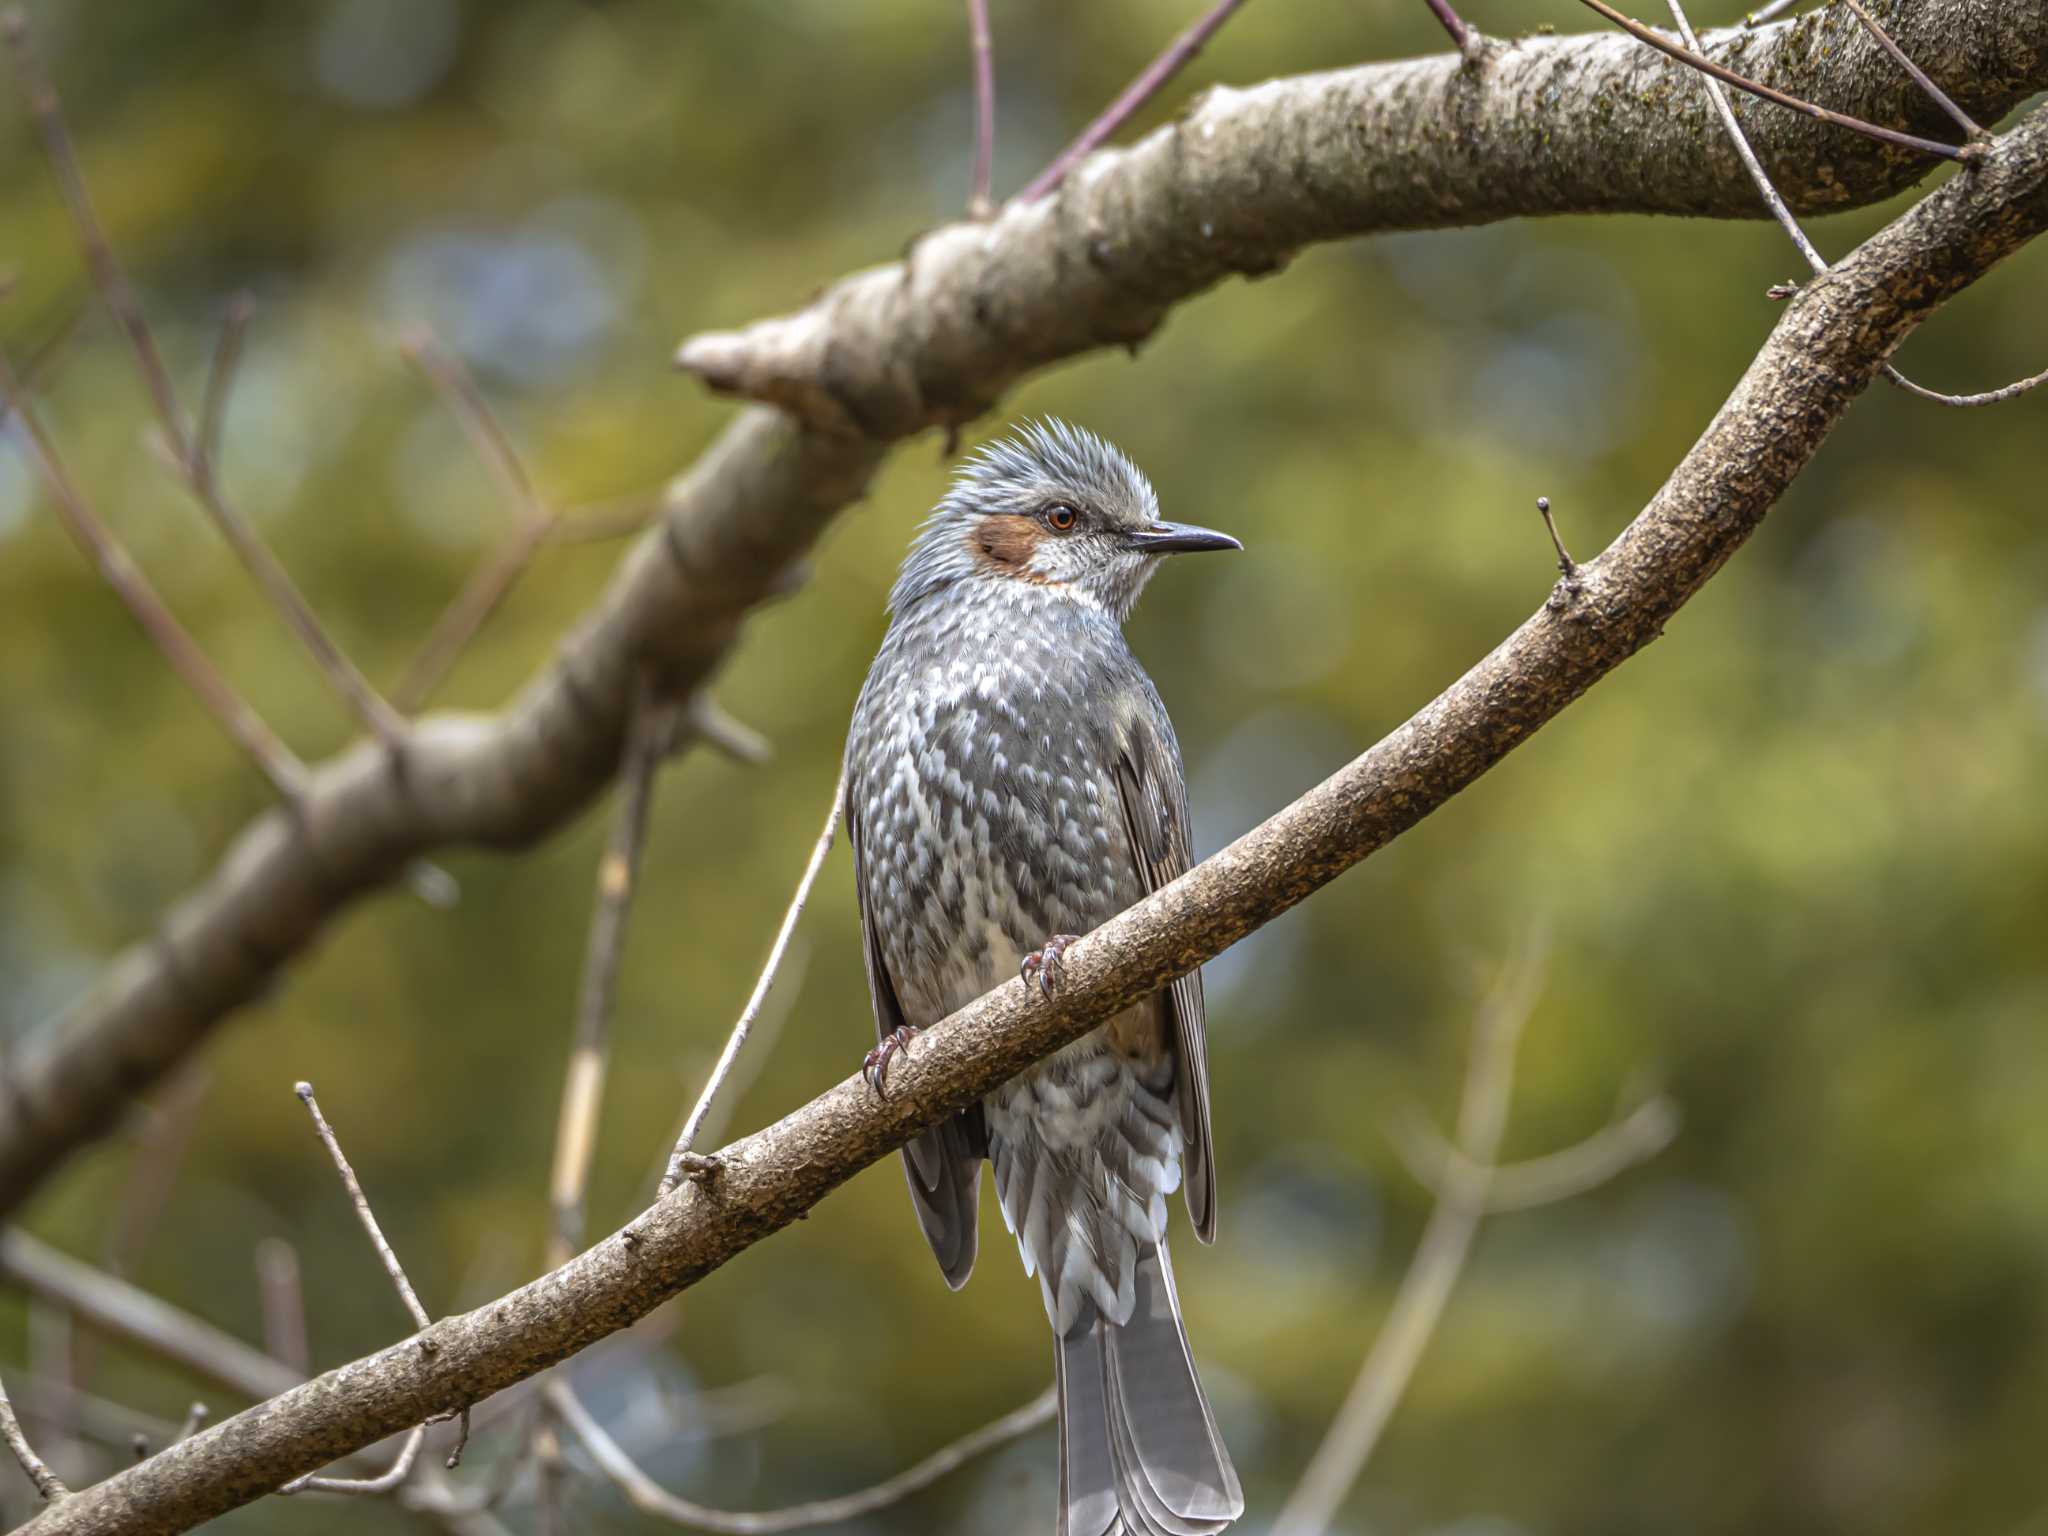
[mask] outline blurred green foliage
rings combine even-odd
[[[1375,1332],[1427,1210],[1383,1134],[1402,1106],[1451,1104],[1478,982],[1534,916],[1556,933],[1552,976],[1523,1054],[1509,1149],[1527,1155],[1582,1137],[1648,1078],[1683,1104],[1685,1133],[1659,1160],[1572,1204],[1496,1220],[1347,1516],[1352,1530],[1438,1533],[2011,1531],[2044,1518],[2048,1376],[2048,551],[2040,402],[1947,413],[1879,387],[1670,635],[1416,832],[1211,968],[1223,1221],[1213,1250],[1179,1238],[1189,1324],[1250,1491],[1253,1531],[1276,1511]],[[644,491],[691,458],[731,413],[665,368],[682,335],[784,309],[962,207],[972,155],[965,16],[951,1],[108,3],[31,5],[100,205],[190,401],[230,295],[260,300],[226,435],[226,479],[355,658],[388,681],[510,512],[394,339],[423,323],[469,360],[549,495],[566,503]],[[1102,429],[1150,468],[1170,514],[1240,532],[1247,554],[1168,571],[1131,626],[1180,727],[1205,852],[1278,807],[1423,703],[1541,601],[1553,577],[1533,498],[1547,492],[1574,551],[1594,552],[1637,510],[1719,404],[1775,318],[1762,290],[1798,263],[1771,225],[1569,219],[1332,247],[1188,305],[1138,357],[1098,355],[1031,383],[1009,405]],[[454,912],[391,893],[363,906],[215,1042],[189,1157],[134,1274],[226,1328],[256,1331],[255,1243],[282,1236],[303,1256],[316,1361],[352,1358],[406,1326],[289,1089],[312,1078],[430,1309],[467,1307],[536,1272],[545,1179],[602,816],[527,857],[452,856]],[[922,1246],[892,1162],[689,1294],[665,1335],[601,1351],[577,1378],[647,1464],[693,1498],[756,1507],[858,1487],[1032,1394],[1049,1375],[1044,1320],[992,1207],[975,1282],[949,1296]],[[0,447],[0,1020],[14,1038],[42,1022],[203,873],[266,795],[57,529],[20,454]],[[778,747],[754,772],[697,752],[663,780],[624,978],[592,1209],[598,1231],[628,1215],[750,983],[821,816],[896,560],[947,471],[930,439],[908,445],[824,543],[808,590],[755,620],[719,691]],[[288,740],[317,758],[350,734],[335,702],[143,444],[146,404],[111,325],[91,307],[70,233],[12,90],[0,123],[0,335],[17,360],[85,310],[44,402],[71,464],[208,651]],[[995,2],[998,191],[1019,186],[1190,14],[1188,0]],[[851,1071],[871,1036],[843,849],[806,919],[779,1035],[737,1108],[737,1130],[763,1123]],[[1439,48],[1422,6],[1271,0],[1239,16],[1146,121],[1161,121],[1197,87]],[[1935,387],[1988,388],[2048,356],[2047,252],[2035,249],[1942,315],[1901,361]],[[443,692],[449,706],[496,707],[600,589],[617,546],[549,550]],[[865,1528],[1006,1532],[1050,1521],[1054,1448],[1040,1433]],[[31,1212],[41,1234],[99,1259],[136,1175],[132,1133],[75,1160]],[[91,1389],[175,1421],[193,1386],[116,1347],[97,1350]],[[702,1439],[688,1390],[769,1376],[788,1389],[775,1422]],[[244,1510],[227,1530],[364,1530],[407,1517],[303,1502]],[[1475,16],[1487,28],[1584,24],[1575,6],[1551,1]],[[571,1494],[579,1527],[631,1528],[621,1501],[589,1480]],[[7,1297],[5,1361],[24,1401],[24,1307]],[[1883,221],[1883,208],[1817,226],[1835,252]]]

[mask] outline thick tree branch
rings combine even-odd
[[[1184,126],[1085,165],[1057,197],[986,224],[950,227],[919,244],[909,285],[891,267],[843,285],[803,319],[722,343],[720,368],[770,394],[785,392],[884,437],[971,418],[1028,368],[1150,332],[1171,305],[1235,270],[1268,270],[1310,239],[1554,212],[1634,208],[1743,218],[1759,211],[1740,166],[1685,72],[1623,37],[1598,36],[1497,47],[1473,67],[1450,55],[1216,93]],[[423,853],[454,843],[516,848],[547,834],[588,804],[615,772],[635,669],[651,660],[666,692],[692,693],[724,657],[749,609],[779,593],[825,523],[862,491],[884,448],[865,436],[802,431],[774,412],[747,412],[673,489],[662,523],[629,554],[606,596],[522,698],[500,716],[429,716],[414,728],[403,781],[361,747],[314,770],[303,833],[280,813],[260,817],[154,937],[117,958],[93,993],[9,1060],[0,1088],[0,1215],[17,1207],[49,1171],[261,989],[354,897],[390,882]],[[1898,40],[1980,120],[1994,120],[2048,80],[2048,7],[2039,0],[1925,0],[1888,19]],[[1755,77],[1879,122],[1939,131],[1938,111],[1848,15],[1826,14],[1705,44]],[[1892,194],[1925,172],[1924,162],[1777,110],[1755,122],[1758,147],[1787,196],[1806,210],[1850,206]],[[821,358],[832,385],[818,389],[804,368]]]
[[[1283,912],[1435,810],[1654,637],[1749,536],[1900,340],[1946,300],[2048,226],[2048,106],[1995,143],[1980,169],[1954,179],[1795,296],[1752,365],[1694,447],[1638,517],[1487,657],[1378,745],[1289,807],[1067,951],[1065,991],[1050,1005],[1013,980],[933,1027],[892,1070],[889,1098],[876,1098],[855,1075],[774,1125],[721,1151],[714,1179],[685,1185],[568,1265],[508,1295],[256,1406],[46,1511],[25,1529],[39,1536],[81,1531],[166,1532],[187,1529],[367,1444],[500,1390],[620,1329],[796,1218],[855,1173],[1029,1064]]]
[[[1371,232],[1466,225],[1519,216],[1624,211],[1751,219],[1764,213],[1691,70],[1628,37],[1602,34],[1494,44],[1472,65],[1453,54],[1277,80],[1249,90],[1220,89],[1128,150],[1091,159],[1043,206],[1021,199],[988,224],[953,225],[924,237],[905,260],[843,279],[799,313],[687,341],[678,362],[716,389],[780,405],[820,428],[890,437],[973,419],[1029,369],[1100,345],[1137,343],[1153,332],[1173,305],[1233,274],[1273,271],[1309,242]],[[1847,12],[1830,9],[1763,31],[1731,30],[1703,39],[1704,52],[1759,83],[1897,129],[1946,132],[1946,117]],[[1900,43],[1982,116],[1995,119],[2048,79],[2048,6],[1926,0],[1895,19]],[[1801,212],[1821,212],[1871,201],[1909,186],[1931,168],[1927,159],[1770,106],[1751,119],[1751,142],[1786,199]]]

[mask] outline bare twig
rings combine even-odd
[[[222,727],[263,772],[289,806],[296,808],[305,789],[305,766],[234,691],[163,601],[71,478],[20,388],[4,357],[0,355],[0,394],[18,419],[29,454],[52,493],[54,505],[68,533],[185,683]]]
[[[1457,1178],[1486,1177],[1488,1214],[1526,1210],[1568,1199],[1597,1187],[1662,1151],[1675,1138],[1681,1120],[1676,1104],[1658,1094],[1575,1145],[1551,1154],[1486,1169],[1462,1168]],[[1417,1112],[1398,1119],[1389,1134],[1396,1151],[1416,1181],[1439,1197],[1445,1188],[1451,1167],[1470,1163],[1466,1154],[1440,1134],[1427,1116]]]
[[[1558,570],[1563,577],[1570,578],[1575,574],[1576,566],[1563,544],[1552,514],[1551,505],[1548,496],[1538,496],[1536,505],[1551,539],[1557,556]]]
[[[458,657],[509,592],[557,522],[557,514],[538,493],[505,432],[461,362],[424,333],[414,333],[403,342],[402,353],[426,377],[454,413],[478,455],[518,512],[518,521],[435,622],[427,638],[406,669],[393,695],[400,708],[409,713],[420,708],[439,686]]]
[[[1448,0],[1424,0],[1428,7],[1450,37],[1455,47],[1462,53],[1468,50],[1473,33]]]
[[[1889,34],[1857,0],[1843,0],[1844,4],[1886,52],[1931,99],[1972,139],[1986,138],[1986,131],[1973,119],[1899,47]]]
[[[10,12],[4,25],[18,74],[97,291],[126,334],[178,473],[267,598],[363,727],[391,750],[398,750],[404,739],[404,723],[328,635],[288,573],[225,494],[217,479],[214,452],[224,402],[247,317],[246,298],[231,306],[210,377],[200,436],[194,439],[139,302],[93,208],[64,120],[58,94],[35,58],[20,12]]]
[[[360,1479],[331,1477],[308,1474],[282,1485],[277,1491],[282,1495],[290,1496],[303,1492],[319,1492],[344,1495],[371,1496],[388,1493],[398,1488],[410,1474],[425,1438],[425,1425],[419,1425],[409,1432],[392,1467],[378,1476]]]
[[[1738,74],[1693,49],[1671,42],[1653,29],[1598,0],[1580,0],[1585,5],[1642,42],[1702,72],[1757,97],[1873,139],[1950,160],[1965,161],[1976,159],[1977,146],[1957,147],[1915,136],[1843,113],[1836,112]]]
[[[1771,213],[1801,253],[1816,277],[1825,274],[1830,268],[1775,187],[1753,149],[1720,83],[1710,75],[1702,75],[1700,80],[1730,136],[1742,164]],[[1968,408],[2003,403],[2048,381],[2048,370],[1997,389],[1967,396],[1939,393],[1913,382],[1888,360],[1881,370],[1889,382],[1911,394],[1947,407]],[[1689,47],[1698,50],[1698,41],[1680,0],[1667,0],[1674,22]],[[1865,18],[1876,34],[1903,62],[1904,58],[1892,41]],[[1947,101],[1930,80],[1924,84],[1939,100]],[[1908,64],[1917,80],[1920,73]]]
[[[176,1436],[176,1440],[181,1441],[189,1438],[200,1431],[206,1424],[210,1416],[210,1411],[205,1403],[195,1400],[191,1404]]]
[[[1478,1015],[1458,1118],[1457,1142],[1466,1160],[1446,1165],[1431,1216],[1387,1318],[1343,1404],[1276,1522],[1274,1536],[1319,1536],[1360,1474],[1437,1326],[1487,1208],[1489,1172],[1505,1125],[1517,1040],[1540,992],[1543,968],[1542,948],[1532,940],[1500,979]]]
[[[1766,24],[1793,7],[1800,0],[1770,0],[1767,4],[1755,11],[1747,14],[1744,19],[1744,26],[1751,29]]]
[[[34,1484],[40,1496],[48,1503],[68,1497],[69,1489],[41,1459],[30,1444],[19,1423],[4,1386],[0,1382],[0,1432],[17,1461]]]
[[[226,404],[254,307],[253,296],[241,292],[229,303],[211,365],[202,402],[198,435],[192,450],[191,463],[194,475],[210,484],[217,475]]]
[[[681,730],[664,745],[664,752],[674,752],[685,735],[702,741],[736,762],[749,766],[760,766],[773,758],[773,747],[765,736],[726,712],[707,692],[699,692],[691,698],[677,723]]]
[[[2003,403],[2026,393],[2048,382],[2048,369],[1993,390],[1971,394],[1946,394],[1932,390],[1913,381],[1888,364],[1883,373],[1890,383],[1920,398],[1952,408],[1971,408]]]
[[[896,1476],[853,1494],[766,1511],[741,1512],[712,1509],[681,1498],[660,1487],[604,1430],[559,1377],[547,1388],[551,1403],[594,1461],[640,1511],[687,1527],[732,1536],[762,1536],[851,1520],[892,1505],[934,1483],[957,1467],[1052,1420],[1056,1400],[1050,1387],[1024,1405],[944,1447]]]
[[[967,0],[976,106],[976,151],[969,207],[970,217],[987,218],[994,209],[990,194],[995,116],[992,52],[987,0]]]
[[[109,1273],[126,1276],[139,1260],[156,1225],[165,1210],[212,1080],[208,1065],[199,1061],[173,1079],[145,1122],[123,1186],[118,1212],[106,1245],[104,1260]]]
[[[846,775],[842,766],[826,821],[779,929],[762,972],[670,1156],[659,1188],[662,1195],[670,1194],[693,1164],[692,1148],[715,1099],[726,1082],[771,989],[809,895],[834,840],[846,792]]]
[[[571,544],[608,541],[639,533],[660,514],[662,499],[659,491],[573,505],[562,510],[550,529],[547,540],[551,544]]]
[[[1079,162],[1101,145],[1199,53],[1202,48],[1245,0],[1216,0],[1209,10],[1186,29],[1019,194],[1018,202],[1032,203],[1054,191]]]
[[[149,394],[181,461],[187,458],[188,436],[168,373],[155,346],[135,294],[115,256],[95,212],[64,120],[56,87],[42,69],[30,43],[25,15],[19,8],[10,8],[0,20],[0,29],[13,56],[16,73],[61,196],[67,208],[95,286],[130,342]]]
[[[254,1253],[263,1336],[268,1353],[302,1374],[310,1372],[311,1362],[299,1258],[293,1244],[272,1235],[257,1242]]]
[[[386,1272],[417,1327],[423,1331],[431,1327],[431,1321],[386,1239],[357,1178],[319,1106],[311,1083],[300,1081],[293,1090],[307,1108],[317,1134],[325,1146],[343,1182],[356,1213]]]
[[[551,1269],[567,1262],[580,1244],[584,1227],[586,1190],[609,1057],[613,997],[632,900],[636,893],[654,781],[668,730],[669,705],[660,699],[650,668],[643,668],[636,685],[617,812],[609,845],[599,864],[596,900],[589,928],[573,1045],[565,1076],[550,1189],[553,1220],[547,1263]]]

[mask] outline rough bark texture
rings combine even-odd
[[[1213,89],[1183,116],[1130,148],[1085,161],[1050,200],[1007,208],[992,223],[951,225],[923,238],[904,260],[844,279],[796,314],[690,340],[678,360],[715,388],[781,405],[820,429],[893,437],[978,416],[1023,372],[1092,347],[1142,341],[1176,304],[1232,274],[1271,272],[1310,242],[1377,231],[1425,229],[1555,213],[1624,212],[1751,218],[1767,213],[1694,71],[1620,33],[1491,43],[1473,65],[1449,55],[1283,79],[1246,90]],[[1711,35],[1702,45],[1715,60],[1781,90],[1924,136],[1954,140],[1955,129],[1843,7],[1828,7],[1781,26]],[[1877,7],[1910,56],[1994,121],[2034,89],[2048,63],[2048,0],[1996,6],[1965,0],[1903,0]],[[1937,162],[1745,96],[1736,97],[1746,133],[1793,210],[1816,213],[1879,199],[1924,177]]]
[[[1454,795],[1652,638],[1749,535],[1893,349],[1922,318],[2048,225],[2048,107],[2040,108],[2000,142],[1983,167],[1955,179],[1799,294],[1710,426],[1645,509],[1597,559],[1578,568],[1514,634],[1397,731],[1290,807],[1067,951],[1065,992],[1050,1006],[1019,982],[1007,983],[928,1031],[892,1068],[890,1098],[879,1101],[855,1076],[772,1126],[724,1150],[709,1183],[684,1187],[566,1266],[482,1308],[297,1387],[50,1508],[24,1529],[38,1536],[77,1532],[166,1532],[186,1529],[366,1444],[501,1389],[623,1327],[804,1212],[850,1176],[1108,1015],[1210,957],[1354,865]]]
[[[772,412],[744,413],[672,492],[664,524],[635,548],[593,613],[517,703],[497,716],[437,716],[421,723],[403,775],[365,745],[316,770],[305,827],[274,811],[245,830],[207,883],[174,907],[155,936],[120,955],[90,994],[0,1068],[0,1217],[18,1208],[52,1170],[267,985],[353,898],[388,884],[413,860],[451,844],[521,847],[557,828],[592,800],[616,771],[634,668],[654,658],[679,690],[700,684],[724,657],[749,609],[776,592],[832,516],[861,493],[889,437],[973,417],[1029,368],[1150,332],[1170,305],[1234,271],[1272,270],[1308,240],[1535,214],[1630,209],[1740,217],[1761,211],[1700,90],[1678,67],[1626,37],[1598,35],[1494,45],[1476,66],[1445,56],[1216,92],[1179,127],[1089,161],[1055,198],[984,225],[951,226],[924,239],[911,263],[851,279],[794,320],[693,344],[696,367],[727,385],[786,402],[832,430],[804,431]],[[1908,50],[1979,119],[1995,120],[2028,92],[2048,87],[2048,0],[1897,0],[1876,7]],[[1847,17],[1833,10],[1708,45],[1771,83],[1896,127],[1938,135],[1940,117]],[[1810,210],[1869,202],[1911,185],[1928,164],[1785,111],[1745,107],[1759,151],[1795,207]]]

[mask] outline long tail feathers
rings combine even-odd
[[[1061,1497],[1058,1536],[1215,1536],[1243,1512],[1242,1492],[1195,1371],[1181,1324],[1168,1256],[1163,1245],[1146,1248],[1137,1264],[1135,1308],[1121,1328],[1103,1319],[1090,1302],[1081,1320],[1055,1346],[1059,1402]]]

